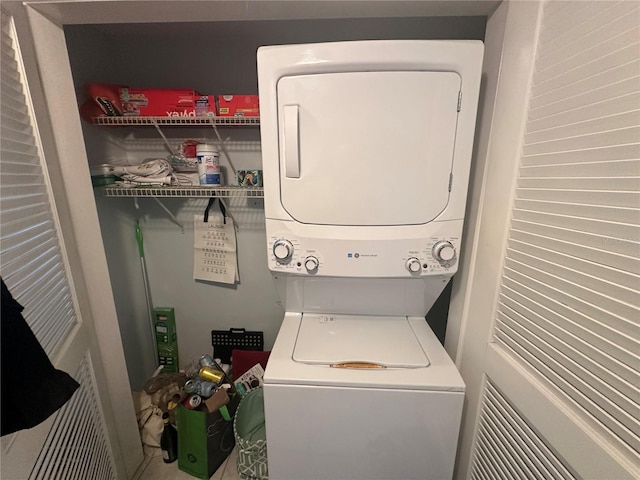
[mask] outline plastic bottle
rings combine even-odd
[[[221,183],[220,167],[219,162],[219,152],[213,145],[207,144],[198,144],[196,148],[197,154],[199,181],[200,185],[220,185]]]
[[[162,415],[164,426],[160,442],[164,463],[171,463],[178,459],[178,439],[176,430],[169,422],[169,413],[165,411]]]

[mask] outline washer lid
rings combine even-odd
[[[403,317],[346,315],[303,313],[293,353],[293,360],[300,363],[319,365],[329,365],[349,363],[373,364],[391,368],[416,368],[429,366],[430,362],[407,318]]]

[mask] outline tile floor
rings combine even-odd
[[[139,469],[133,480],[192,480],[196,478],[178,469],[178,461],[168,464],[164,463],[161,455],[153,457],[145,457],[143,464]],[[242,480],[237,471],[236,460],[236,451],[235,448],[209,480]]]

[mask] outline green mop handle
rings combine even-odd
[[[156,342],[156,336],[153,313],[153,309],[150,294],[150,289],[148,284],[143,245],[143,236],[142,231],[138,222],[136,222],[136,239],[138,246],[141,264],[144,288],[147,307],[148,320],[151,331],[152,345],[154,358],[154,362],[157,362],[158,356],[158,350]]]
[[[139,253],[140,258],[144,258],[143,237],[142,231],[139,225],[139,223],[136,223],[136,240],[138,245]]]

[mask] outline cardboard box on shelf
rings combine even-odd
[[[215,101],[215,96],[209,95],[197,95],[194,97],[195,109],[195,116],[205,116],[210,114],[214,115],[216,114]]]
[[[219,95],[217,98],[218,105],[217,107],[219,116],[254,117],[259,116],[259,99],[258,95]]]
[[[121,88],[119,92],[124,116],[151,116],[174,117],[193,117],[211,114],[215,115],[215,97],[210,95],[202,95],[191,89],[145,89]]]

